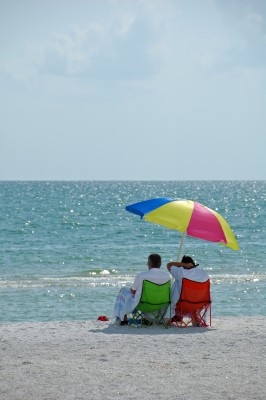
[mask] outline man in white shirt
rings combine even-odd
[[[160,255],[156,254],[150,254],[147,261],[148,270],[143,272],[138,273],[135,278],[133,284],[131,288],[125,287],[121,288],[119,292],[115,302],[113,315],[115,320],[115,323],[119,323],[121,325],[127,325],[127,314],[131,313],[136,307],[139,303],[142,291],[142,284],[144,280],[148,280],[154,283],[159,284],[164,284],[170,280],[170,275],[166,272],[160,270],[161,264],[161,259]]]
[[[182,285],[182,278],[186,278],[196,282],[204,282],[208,280],[209,276],[205,270],[200,268],[197,268],[198,266],[190,256],[186,256],[184,255],[180,263],[175,261],[167,263],[167,268],[170,273],[175,279],[172,285],[171,293],[172,307],[171,311],[171,315],[175,316],[175,308],[176,304],[179,299],[181,291]]]

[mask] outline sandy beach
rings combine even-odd
[[[106,399],[205,399],[239,399],[266,400],[266,317],[214,318],[210,328],[174,328],[166,329],[156,326],[144,328],[114,326],[110,322],[92,321],[32,323],[20,323],[0,325],[0,400],[10,400],[27,399],[31,400]]]

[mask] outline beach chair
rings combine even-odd
[[[169,328],[168,327],[165,321],[165,316],[167,309],[171,303],[171,280],[163,284],[156,284],[147,280],[143,280],[142,291],[141,297],[139,303],[135,309],[132,313],[132,318],[130,318],[128,324],[133,325],[140,327],[149,325],[149,321],[152,320],[152,323],[160,325],[161,323],[165,328]],[[145,314],[148,314],[148,319],[149,320],[145,319]]]
[[[186,278],[182,278],[182,287],[180,297],[177,303],[175,309],[175,315],[172,319],[172,325],[179,327],[187,327],[188,325],[199,326],[204,327],[211,326],[211,300],[210,283],[210,279],[205,282],[198,282],[192,281]],[[209,326],[206,321],[209,315]]]

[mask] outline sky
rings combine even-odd
[[[266,180],[266,2],[261,0],[21,0],[0,0],[0,180]]]

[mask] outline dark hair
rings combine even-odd
[[[193,259],[189,256],[184,255],[182,258],[181,262],[186,263],[191,263],[195,266],[197,266],[199,265],[195,263]]]
[[[161,266],[161,256],[157,254],[150,254],[148,258],[149,263],[150,263],[153,268],[160,268]]]

